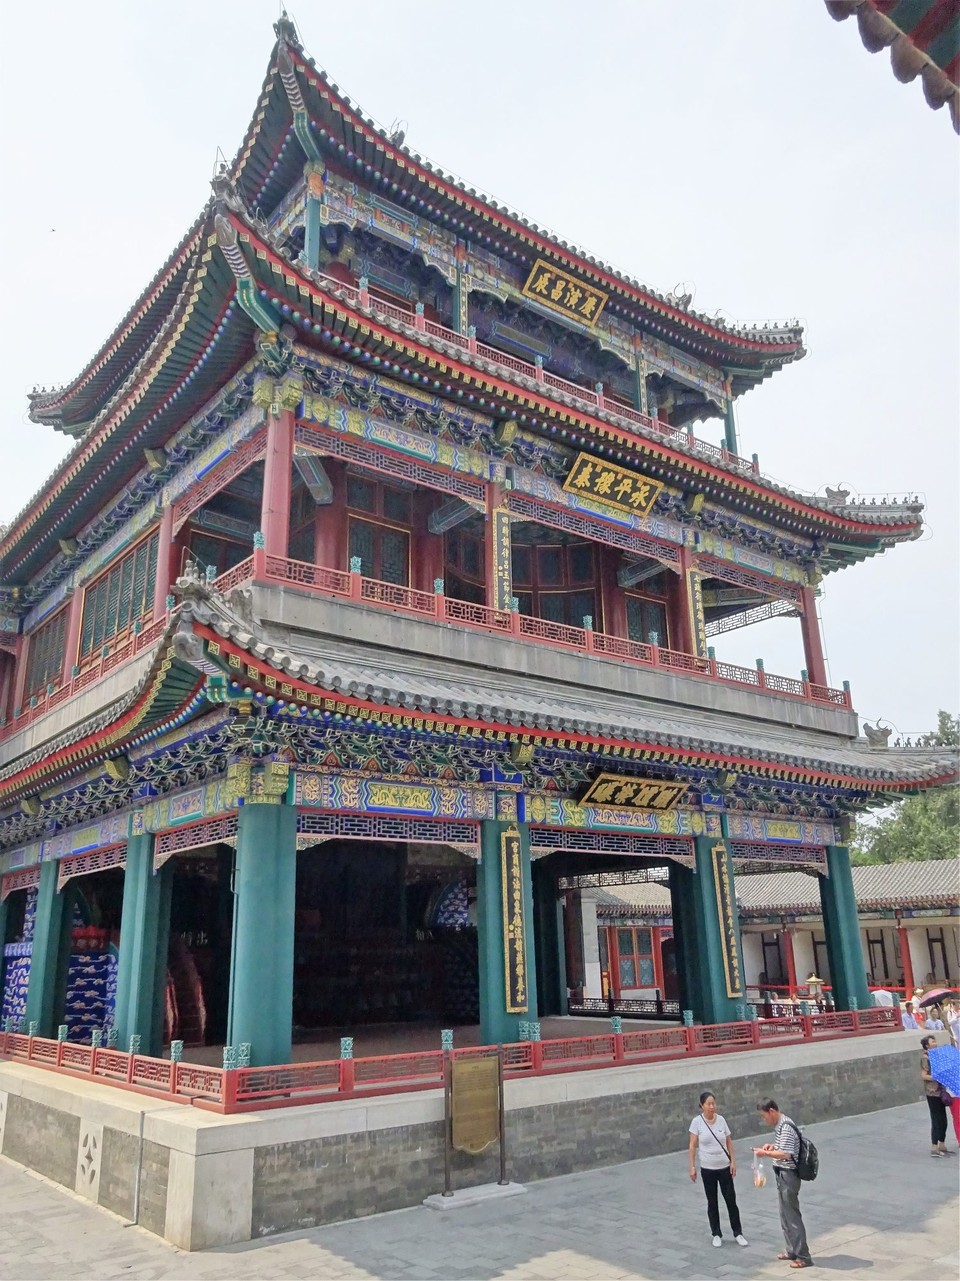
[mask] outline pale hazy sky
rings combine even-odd
[[[810,354],[743,398],[738,407],[742,453],[758,452],[763,474],[809,492],[843,483],[862,494],[922,493],[927,503],[925,538],[825,579],[821,610],[831,681],[851,680],[857,711],[907,733],[933,726],[938,707],[958,709],[958,354],[960,347],[957,141],[945,113],[928,109],[919,84],[899,85],[884,54],[868,54],[853,20],[837,25],[819,0],[487,0],[484,4],[299,1],[290,7],[307,50],[366,112],[385,125],[404,120],[410,147],[663,292],[682,280],[696,283],[695,308],[737,320],[801,317]],[[218,146],[232,157],[255,110],[279,7],[268,0],[100,0],[87,4],[34,0],[2,10],[0,42],[3,202],[0,522],[22,509],[66,450],[63,437],[26,419],[26,391],[75,377],[170,252],[207,198]],[[719,655],[792,675],[803,665],[798,621],[780,620],[722,638]],[[718,424],[698,429],[719,440]]]

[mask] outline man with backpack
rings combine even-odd
[[[812,1143],[804,1139],[795,1123],[781,1111],[774,1100],[767,1098],[758,1103],[757,1110],[767,1124],[775,1128],[773,1142],[753,1150],[757,1155],[771,1158],[776,1176],[781,1225],[785,1237],[786,1251],[778,1255],[779,1259],[790,1261],[790,1268],[797,1269],[813,1266],[799,1205],[800,1179],[811,1179],[816,1176],[817,1156]]]

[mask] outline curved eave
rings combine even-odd
[[[844,21],[855,13],[863,46],[873,54],[889,47],[892,72],[901,83],[911,82],[919,76],[927,104],[936,111],[948,103],[954,130],[960,133],[960,10],[954,0],[825,0],[827,10],[836,21]]]
[[[88,726],[79,726],[74,741],[50,745],[46,750],[32,754],[38,758],[0,780],[0,805],[9,805],[21,798],[54,786],[122,752],[145,738],[155,738],[207,709],[203,694],[204,679],[194,668],[173,656],[169,646],[169,636],[176,623],[171,623],[167,636],[161,644],[153,664],[126,706],[110,724],[90,730]]]
[[[146,352],[172,310],[188,273],[190,262],[198,247],[205,217],[201,214],[88,366],[69,385],[48,393],[34,393],[29,397],[31,421],[71,434],[95,418]]]
[[[23,512],[13,521],[0,545],[0,572],[6,585],[25,582],[57,552],[59,538],[70,538],[143,467],[143,449],[161,447],[176,429],[189,419],[250,356],[253,350],[253,325],[234,301],[235,281],[221,255],[211,251],[204,236],[204,251],[196,253],[176,309],[168,318],[146,359],[133,371],[88,437],[73,451]]]
[[[955,766],[922,779],[902,779],[874,771],[874,777],[819,769],[794,759],[786,763],[744,753],[688,748],[651,739],[611,737],[539,723],[531,715],[529,723],[472,717],[433,711],[429,697],[419,697],[410,689],[398,692],[395,702],[365,699],[361,691],[334,689],[300,678],[289,665],[279,666],[258,653],[256,643],[238,645],[220,630],[194,619],[191,629],[204,641],[205,659],[221,669],[227,679],[235,684],[238,668],[243,672],[243,688],[265,698],[275,698],[279,670],[291,692],[284,695],[287,713],[307,716],[317,711],[312,701],[318,694],[344,705],[350,711],[339,714],[339,720],[368,722],[372,713],[410,716],[423,724],[423,729],[441,733],[457,733],[461,727],[504,735],[510,741],[533,735],[546,744],[573,745],[579,750],[607,752],[627,748],[655,753],[657,762],[723,768],[777,780],[894,797],[957,782],[958,772]]]
[[[685,345],[696,339],[710,345],[714,354],[728,364],[756,364],[758,358],[771,359],[781,365],[804,355],[801,327],[792,327],[776,338],[771,331],[755,330],[756,338],[735,333],[701,315],[672,305],[663,297],[532,226],[518,215],[456,182],[403,146],[396,146],[372,120],[365,117],[300,49],[289,48],[313,131],[320,145],[325,142],[321,130],[331,138],[332,155],[352,177],[369,182],[376,173],[390,188],[384,192],[393,200],[406,191],[421,214],[436,212],[439,223],[447,209],[457,210],[456,221],[470,220],[462,234],[485,243],[497,234],[507,237],[511,245],[522,246],[532,259],[545,254],[562,266],[581,274],[640,310],[637,320],[656,318],[674,330],[673,336]]]
[[[582,424],[583,439],[567,431],[567,442],[589,450],[601,439],[616,447],[618,461],[625,459],[642,468],[656,458],[674,470],[681,484],[693,476],[705,491],[724,501],[731,501],[784,524],[788,516],[797,522],[799,531],[820,539],[832,532],[836,542],[842,537],[864,540],[863,556],[883,549],[875,543],[911,540],[919,534],[922,525],[916,517],[881,525],[832,514],[773,486],[770,482],[751,481],[739,473],[696,460],[654,439],[648,439],[592,416],[584,409],[563,404],[540,392],[526,391],[468,363],[465,358],[438,354],[438,349],[450,346],[441,341],[431,348],[418,331],[388,327],[371,308],[363,309],[340,298],[334,289],[321,288],[304,269],[258,233],[256,227],[232,210],[227,215],[242,241],[255,252],[245,255],[260,287],[289,307],[304,311],[307,298],[311,303],[310,322],[332,330],[342,342],[327,348],[348,359],[359,359],[343,349],[344,336],[374,359],[410,366],[429,375],[421,385],[431,386],[441,377],[454,379],[459,387],[469,386],[496,397],[510,411],[526,407],[552,420]],[[323,343],[304,331],[301,341]],[[359,361],[370,369],[370,361]]]

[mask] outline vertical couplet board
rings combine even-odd
[[[529,1010],[527,969],[526,960],[522,855],[520,834],[516,829],[508,828],[501,835],[501,863],[504,922],[504,963],[506,1012],[516,1014],[525,1013]]]
[[[729,864],[725,843],[719,842],[711,847],[711,856],[718,914],[726,991],[728,998],[743,996],[742,974],[737,927],[734,911],[733,889],[729,873]]]
[[[491,514],[492,525],[494,588],[493,605],[496,610],[509,611],[511,607],[512,593],[510,516],[506,508],[496,507]]]

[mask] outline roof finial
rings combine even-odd
[[[279,19],[272,25],[279,43],[290,43],[299,47],[300,43],[295,23],[288,16],[286,9],[281,7]]]

